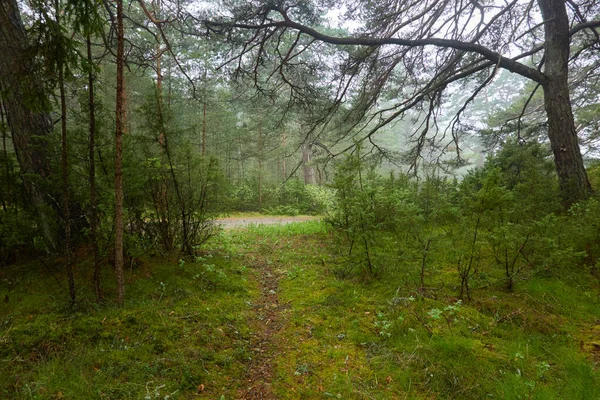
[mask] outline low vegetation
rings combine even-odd
[[[219,232],[188,258],[166,257],[153,250],[132,260],[126,268],[128,299],[125,309],[108,302],[96,303],[87,288],[89,264],[78,262],[78,303],[72,309],[64,293],[65,278],[60,259],[16,264],[2,270],[0,298],[4,298],[0,317],[1,395],[7,398],[148,398],[245,398],[258,383],[256,360],[268,360],[266,398],[465,399],[594,399],[600,397],[598,325],[600,287],[597,272],[600,203],[594,197],[563,214],[550,195],[556,186],[542,148],[513,146],[458,183],[431,176],[418,184],[399,176],[382,177],[351,156],[339,169],[324,220],[277,226],[257,226]],[[111,290],[112,274],[106,271],[103,286]],[[83,247],[77,257],[87,260]]]

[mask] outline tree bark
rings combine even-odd
[[[11,128],[12,140],[20,168],[25,191],[37,215],[41,232],[49,251],[58,251],[58,240],[52,222],[52,208],[40,184],[44,180],[49,178],[52,173],[47,155],[48,151],[47,139],[53,131],[53,126],[47,110],[47,96],[36,73],[34,56],[27,41],[26,33],[19,12],[16,0],[5,0],[0,3],[0,78],[2,85],[8,123]]]
[[[548,135],[551,143],[563,204],[567,208],[576,201],[586,199],[592,191],[583,162],[577,136],[569,93],[568,78],[568,65],[570,45],[569,22],[565,2],[561,0],[538,0],[545,24],[545,65],[544,72],[546,79],[543,83],[545,108],[548,119]]]
[[[262,172],[263,150],[263,141],[262,120],[259,127],[258,148],[258,203],[259,207],[262,207],[263,194],[262,187],[263,179]]]
[[[1,197],[2,201],[3,210],[7,212],[7,202],[12,204],[13,200],[13,190],[11,181],[13,181],[11,177],[12,173],[8,156],[7,143],[6,141],[7,137],[7,127],[5,119],[4,106],[4,102],[0,94],[0,129],[2,136],[2,148],[4,163],[4,174],[5,178],[6,186]],[[2,92],[2,86],[0,83],[0,93]]]
[[[283,132],[282,137],[282,182],[285,182],[287,179],[287,170],[286,161],[287,141],[287,136],[285,132]]]
[[[304,179],[304,183],[310,185],[315,185],[316,183],[315,171],[313,166],[311,164],[311,151],[310,146],[307,142],[302,145],[302,164]]]
[[[206,118],[207,104],[205,100],[203,103],[203,118],[202,135],[202,139],[201,156],[204,158],[206,154],[206,141],[207,137],[206,124]]]
[[[57,66],[58,72],[58,79],[60,99],[61,115],[61,155],[63,212],[65,243],[66,268],[68,280],[70,302],[72,307],[74,305],[76,298],[75,284],[74,279],[72,265],[71,232],[71,221],[70,194],[68,182],[68,164],[67,119],[67,113],[64,72],[64,59],[59,57]],[[55,0],[56,23],[60,25],[60,7],[59,0]]]
[[[123,0],[117,0],[117,64],[116,103],[116,122],[115,145],[115,272],[117,284],[117,304],[121,306],[124,304],[124,296],[125,292],[124,283],[123,256],[123,196],[122,173],[122,156],[123,148],[122,137],[124,132],[125,122],[125,99],[124,76],[124,36],[123,13]]]
[[[91,35],[88,28],[86,35],[86,44],[88,68],[88,78],[89,136],[89,174],[90,196],[90,229],[92,245],[94,257],[94,266],[93,285],[97,301],[100,302],[103,298],[101,288],[101,268],[100,255],[98,241],[98,201],[95,171],[96,167],[95,156],[95,150],[96,124],[94,88],[95,84],[95,79],[92,67],[93,63],[91,41]],[[90,0],[86,0],[86,12],[90,15]]]

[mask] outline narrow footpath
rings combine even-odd
[[[250,324],[254,332],[254,336],[251,345],[252,359],[248,366],[246,381],[247,385],[243,392],[239,394],[239,398],[252,400],[259,399],[276,399],[277,397],[273,394],[271,384],[274,378],[274,369],[273,360],[278,350],[278,345],[276,340],[277,334],[285,324],[282,312],[286,307],[278,301],[278,288],[281,275],[276,272],[273,264],[266,257],[253,252],[254,257],[248,265],[252,270],[261,292],[260,298],[253,304],[254,312],[254,317]]]

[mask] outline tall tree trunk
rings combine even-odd
[[[96,121],[95,108],[95,96],[94,91],[95,79],[92,66],[93,65],[91,41],[91,35],[88,29],[86,33],[86,44],[88,68],[88,82],[89,90],[88,94],[89,120],[89,174],[90,196],[90,229],[94,260],[94,264],[93,285],[97,301],[100,302],[103,298],[101,288],[101,268],[100,255],[98,241],[98,199],[96,185],[95,168],[96,170],[95,155]],[[89,16],[90,11],[90,0],[86,0],[86,12]]]
[[[206,117],[207,105],[205,100],[203,103],[203,118],[202,137],[202,141],[201,156],[204,158],[206,154],[206,141],[207,137],[206,126]]]
[[[238,183],[241,184],[244,182],[245,177],[245,173],[244,162],[242,158],[242,139],[238,137],[237,161],[238,159]]]
[[[58,70],[58,81],[60,97],[61,115],[61,158],[62,180],[63,214],[64,223],[65,243],[66,268],[67,272],[69,291],[69,295],[72,307],[74,305],[76,298],[75,286],[72,265],[71,226],[70,193],[68,183],[68,159],[67,136],[67,111],[64,76],[64,59],[59,56],[57,68]],[[56,23],[60,26],[60,2],[57,0],[55,2]]]
[[[2,202],[3,210],[7,212],[7,206],[6,202],[12,203],[13,197],[11,171],[8,155],[7,145],[6,141],[7,137],[7,126],[5,118],[4,105],[3,100],[0,94],[0,125],[0,130],[2,134],[2,148],[4,163],[4,173],[6,185],[3,192],[2,198]],[[0,83],[0,93],[2,93],[2,86]]]
[[[47,97],[41,84],[40,78],[33,69],[34,64],[34,55],[29,46],[19,12],[16,0],[2,0],[0,4],[0,77],[4,91],[5,108],[8,123],[11,127],[12,141],[20,168],[25,191],[37,215],[42,234],[49,250],[54,251],[58,250],[58,242],[52,220],[52,208],[40,184],[42,180],[49,178],[52,173],[47,155],[47,139],[54,129],[49,114],[45,111],[47,107]]]
[[[175,173],[175,169],[170,151],[168,137],[165,127],[165,122],[162,108],[161,95],[159,91],[157,100],[159,123],[160,126],[163,131],[162,136],[163,140],[162,144],[169,168],[169,170],[174,187],[176,196],[179,204],[182,226],[182,252],[189,255],[193,253],[192,244],[190,240],[190,220],[188,217],[187,205],[182,193],[177,177]]]
[[[543,84],[545,108],[548,119],[548,134],[554,155],[554,159],[559,181],[561,196],[564,206],[568,207],[578,200],[586,199],[592,191],[583,162],[577,136],[569,93],[568,80],[568,63],[570,46],[569,21],[564,0],[538,0],[545,24],[545,64],[544,73],[547,78]]]
[[[159,214],[164,216],[160,218],[161,222],[161,228],[164,246],[169,252],[173,250],[175,234],[171,227],[174,223],[173,218],[170,218],[171,213],[170,204],[167,196],[169,184],[169,179],[168,174],[161,169],[161,179],[157,182],[158,190],[158,201],[157,206],[159,210]],[[160,42],[160,35],[158,35],[156,46],[156,73],[157,77],[156,82],[156,98],[159,124],[158,141],[163,151],[161,164],[165,162],[164,158],[168,159],[166,131],[162,115],[163,109],[163,86],[162,63],[162,54]],[[158,19],[161,5],[160,0],[153,0],[153,6],[154,18]]]
[[[123,148],[122,137],[124,132],[125,122],[125,99],[124,76],[124,36],[123,13],[123,0],[117,0],[117,61],[116,108],[115,160],[115,272],[117,284],[117,304],[121,306],[124,304],[124,296],[125,292],[124,283],[123,252],[123,196],[122,173],[122,156]]]
[[[311,151],[310,146],[307,142],[302,145],[302,164],[304,179],[304,184],[315,185],[316,181],[314,168],[311,164]]]
[[[161,142],[169,167],[170,174],[172,179],[179,205],[182,228],[182,252],[186,254],[192,254],[193,250],[190,235],[190,219],[188,215],[186,203],[179,185],[170,151],[163,106],[162,83],[161,58],[160,44],[157,42],[157,58],[156,63],[157,73],[157,106],[160,130]],[[156,0],[154,4],[154,15],[156,19],[160,19],[161,0]],[[171,83],[170,66],[169,69],[169,88],[168,107],[170,107],[171,89]]]
[[[282,149],[283,153],[282,156],[282,172],[283,182],[285,182],[287,178],[286,154],[287,148],[287,134],[283,131],[282,138]]]
[[[262,183],[263,178],[262,173],[263,146],[263,140],[262,121],[259,126],[258,149],[258,201],[259,207],[262,207],[262,199],[263,195],[262,190]]]

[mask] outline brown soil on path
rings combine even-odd
[[[230,229],[246,227],[252,225],[284,225],[289,223],[309,221],[319,219],[319,217],[311,216],[274,216],[270,217],[262,216],[250,216],[246,217],[233,217],[216,219],[215,223],[221,226],[225,229]]]
[[[250,322],[255,333],[251,344],[252,348],[252,359],[249,365],[246,378],[247,387],[240,392],[238,398],[252,400],[262,399],[267,400],[278,398],[272,392],[271,385],[274,378],[274,369],[273,360],[277,351],[277,342],[274,337],[281,330],[285,323],[282,313],[286,306],[280,304],[278,298],[278,284],[281,277],[275,270],[274,265],[261,255],[256,254],[256,258],[250,265],[260,286],[261,294],[259,299],[254,305],[255,318]]]

